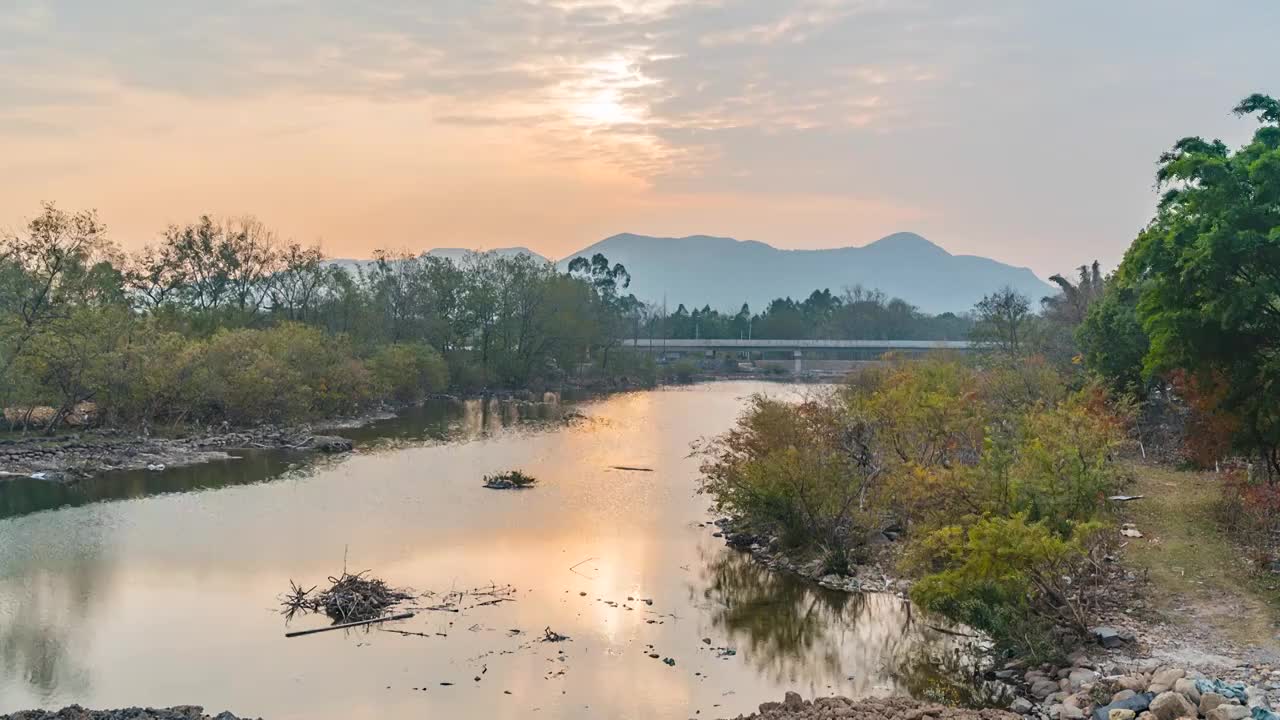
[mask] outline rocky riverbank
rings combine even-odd
[[[72,705],[57,711],[31,710],[0,716],[0,720],[245,720],[229,712],[223,712],[213,716],[205,714],[201,706],[179,706],[161,709],[136,707],[114,710],[89,710],[77,705]]]
[[[833,718],[850,718],[856,720],[1017,720],[1018,716],[1007,711],[991,709],[975,710],[952,707],[898,697],[854,700],[842,697],[828,697],[805,701],[798,694],[789,692],[782,702],[767,702],[760,705],[758,712],[750,715],[739,715],[736,720],[825,720]]]
[[[12,438],[0,440],[0,482],[10,479],[26,477],[54,482],[72,482],[112,470],[161,470],[167,467],[195,464],[228,458],[230,450],[266,448],[308,450],[333,453],[350,451],[353,443],[339,436],[316,434],[307,426],[288,428],[265,426],[247,430],[202,433],[180,438],[145,437],[112,430],[91,431],[55,437]]]

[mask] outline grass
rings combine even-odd
[[[1239,644],[1261,645],[1280,652],[1280,576],[1258,573],[1247,560],[1248,553],[1236,546],[1217,517],[1220,477],[1214,474],[1144,465],[1134,467],[1136,485],[1132,493],[1146,496],[1129,503],[1128,518],[1144,534],[1144,538],[1127,540],[1125,559],[1135,569],[1147,571],[1151,586],[1148,601],[1167,617],[1204,626]]]

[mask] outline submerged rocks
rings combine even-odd
[[[797,693],[788,692],[783,702],[768,702],[760,705],[758,713],[747,716],[739,716],[739,720],[824,720],[828,718],[853,718],[860,720],[1019,720],[1019,715],[1003,710],[990,709],[974,710],[951,707],[899,697],[853,700],[842,697],[827,697],[804,701]]]
[[[352,451],[353,447],[353,443],[348,439],[338,436],[316,435],[306,439],[299,447],[308,449],[312,449],[326,453],[344,453]]]

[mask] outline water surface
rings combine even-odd
[[[904,694],[967,701],[968,687],[945,673],[966,665],[956,637],[935,630],[896,597],[829,593],[763,570],[713,537],[706,499],[696,494],[697,459],[689,457],[690,441],[728,429],[750,392],[791,393],[786,385],[733,382],[625,394],[574,405],[587,419],[567,425],[558,421],[560,406],[436,402],[401,418],[346,433],[358,441],[358,453],[336,458],[275,452],[249,453],[236,460],[152,473],[119,473],[69,487],[29,481],[0,485],[0,712],[77,703],[92,707],[192,704],[265,718],[482,717],[730,717],[793,689],[805,694]],[[310,586],[343,569],[352,570],[371,569],[390,583],[438,593],[493,584],[515,586],[515,601],[452,613],[427,612],[391,626],[427,637],[375,631],[336,631],[287,640],[277,598],[292,579]],[[483,474],[517,468],[542,480],[535,490],[500,492],[479,487]],[[546,627],[572,639],[561,643],[539,642]],[[327,624],[314,618],[294,621],[289,630]],[[617,465],[652,468],[652,473],[614,470]]]

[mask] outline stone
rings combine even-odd
[[[1180,693],[1194,704],[1198,704],[1201,698],[1201,694],[1197,688],[1194,680],[1184,677],[1175,681],[1173,685],[1173,691]]]
[[[1118,702],[1126,700],[1136,695],[1135,691],[1131,689],[1124,689],[1115,693],[1112,697],[1111,702]]]
[[[1059,687],[1057,683],[1046,679],[1041,679],[1035,681],[1031,686],[1031,694],[1037,698],[1043,700],[1052,694],[1059,691]]]
[[[1061,720],[1082,720],[1085,716],[1084,711],[1077,707],[1070,705],[1064,704],[1059,707],[1062,707],[1058,716]]]
[[[1136,714],[1133,710],[1121,708],[1117,708],[1109,711],[1108,720],[1135,720]]]
[[[1117,679],[1115,683],[1118,687],[1136,692],[1142,692],[1147,689],[1148,681],[1141,677],[1130,675],[1126,675]]]
[[[1098,678],[1097,673],[1089,669],[1080,668],[1070,671],[1068,678],[1073,689],[1078,689],[1087,684],[1091,684],[1096,682]]]
[[[1108,649],[1114,649],[1120,647],[1126,643],[1120,632],[1113,628],[1105,626],[1091,628],[1090,632],[1099,644]]]
[[[1199,702],[1199,713],[1206,716],[1212,710],[1228,702],[1226,697],[1218,693],[1212,692],[1203,693]]]
[[[1158,720],[1178,720],[1182,718],[1194,718],[1198,716],[1197,708],[1185,697],[1179,693],[1167,691],[1156,696],[1150,703],[1150,710]]]
[[[301,445],[304,447],[314,449],[326,453],[341,453],[350,452],[353,448],[352,442],[348,439],[336,436],[332,436],[317,435],[309,438]]]
[[[1167,685],[1153,683],[1147,687],[1147,692],[1157,695],[1169,691],[1171,688]]]
[[[797,693],[791,691],[785,692],[784,700],[782,704],[784,708],[792,710],[802,709],[804,704],[802,697]]]
[[[1250,708],[1260,707],[1266,710],[1270,710],[1270,704],[1267,698],[1266,692],[1262,688],[1250,686],[1252,687],[1246,687],[1245,691],[1247,700],[1247,706]]]
[[[1154,685],[1162,685],[1168,687],[1172,687],[1177,680],[1185,677],[1185,671],[1178,668],[1171,668],[1162,670],[1153,674],[1151,682]]]
[[[1252,715],[1250,709],[1242,706],[1230,704],[1223,704],[1212,710],[1206,716],[1207,720],[1244,720]]]
[[[1023,715],[1030,714],[1035,708],[1034,704],[1025,698],[1020,697],[1013,699],[1009,709],[1013,712]]]
[[[1108,720],[1110,711],[1117,709],[1125,709],[1144,714],[1154,696],[1147,693],[1138,693],[1124,700],[1114,701],[1108,705],[1096,707],[1093,711],[1093,720]]]

